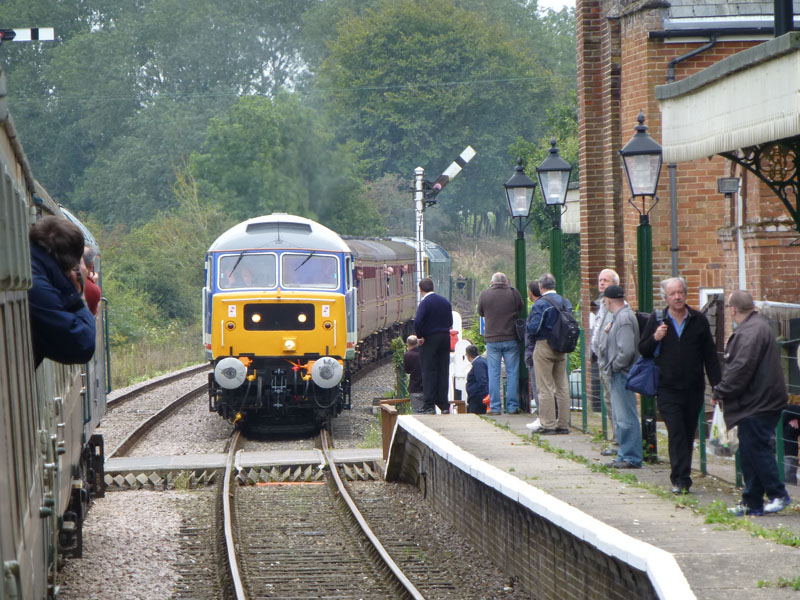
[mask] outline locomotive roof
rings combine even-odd
[[[256,249],[311,249],[319,251],[342,252],[349,252],[349,248],[338,234],[326,227],[309,219],[284,213],[274,213],[270,215],[257,217],[243,222],[231,228],[216,239],[209,249],[210,252]]]

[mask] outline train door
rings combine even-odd
[[[211,317],[212,303],[211,295],[212,287],[212,280],[213,260],[211,255],[206,255],[205,268],[205,284],[202,293],[202,307],[203,321],[202,342],[206,350],[206,357],[209,361],[213,358],[211,355],[211,346],[212,342],[211,338],[212,316]]]
[[[351,256],[345,257],[345,287],[346,327],[346,345],[345,360],[352,360],[355,356],[355,346],[357,342],[358,319],[357,294],[357,289],[354,279],[354,271],[353,260]]]

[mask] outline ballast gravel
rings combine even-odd
[[[198,559],[198,544],[207,546],[208,553],[215,552],[212,530],[197,536],[198,521],[213,523],[215,500],[214,489],[203,490],[141,491],[110,492],[95,501],[84,524],[83,558],[69,559],[59,573],[60,600],[97,600],[111,598],[123,600],[189,598],[198,599],[221,598],[218,573],[201,571],[201,581],[186,581],[198,575],[190,566]],[[460,573],[469,580],[468,594],[461,586],[426,597],[452,600],[463,598],[497,598],[518,600],[529,597],[478,552],[472,549],[411,486],[380,483],[360,490],[362,494],[380,494],[397,511],[390,527],[403,528],[408,538],[422,541],[421,552],[448,559],[454,579]],[[216,415],[208,412],[207,400],[201,398],[181,409],[183,419],[170,419],[170,430],[163,435],[147,437],[164,440],[137,451],[149,454],[185,454],[221,451],[220,447],[232,427]],[[369,438],[379,444],[379,424],[372,411],[373,399],[386,396],[393,384],[392,366],[376,368],[353,385],[352,408],[337,418],[334,427],[335,445],[340,448],[355,447]],[[112,430],[129,420],[128,416],[117,415],[117,424],[102,422],[104,435],[114,438]],[[313,438],[301,437],[291,443],[298,449],[309,448]],[[285,440],[275,444],[286,450]],[[187,390],[197,381],[183,384]],[[186,535],[187,529],[196,533]]]

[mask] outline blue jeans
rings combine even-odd
[[[519,343],[513,340],[498,342],[486,343],[490,401],[490,411],[500,413],[502,408],[501,393],[501,359],[505,361],[507,381],[506,388],[506,412],[516,412],[519,408],[518,399]]]
[[[614,372],[611,378],[610,386],[614,433],[619,444],[617,460],[622,460],[637,466],[641,466],[643,453],[642,444],[641,426],[637,409],[635,392],[625,389],[627,374],[623,372]]]
[[[742,504],[751,509],[763,509],[763,498],[765,494],[771,500],[784,497],[787,493],[784,484],[780,481],[776,459],[770,441],[775,432],[781,412],[758,414],[744,419],[738,423],[738,430],[740,461],[745,485],[742,495]]]

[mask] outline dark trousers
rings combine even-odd
[[[742,504],[752,509],[763,509],[763,500],[765,493],[770,500],[786,496],[786,490],[784,484],[780,481],[776,459],[771,443],[781,412],[759,414],[744,419],[737,424],[738,430],[740,461],[745,485],[742,496]]]
[[[486,406],[483,402],[484,397],[488,394],[482,394],[484,395],[476,394],[478,395],[468,396],[467,403],[467,413],[484,414],[487,412]]]
[[[698,423],[699,414],[704,404],[704,389],[694,390],[682,390],[659,388],[657,401],[658,409],[666,426],[668,434],[668,446],[671,472],[670,478],[673,485],[688,489],[692,486],[691,468],[694,439]]]
[[[424,342],[421,347],[420,354],[422,365],[422,376],[425,412],[434,412],[434,406],[438,406],[443,413],[449,412],[448,390],[449,384],[450,334],[447,332],[432,334],[424,337]]]

